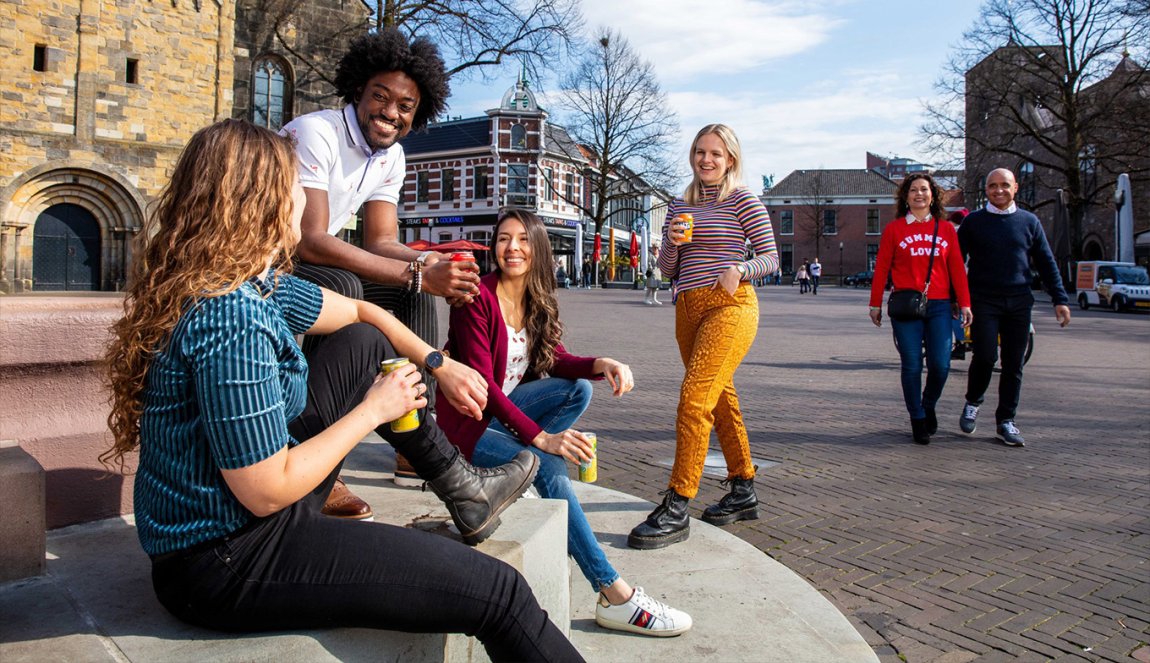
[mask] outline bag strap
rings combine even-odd
[[[935,256],[935,248],[937,240],[939,227],[939,219],[936,218],[928,264],[928,271],[923,291],[923,296],[924,300],[927,299],[927,294],[932,276],[933,270],[933,264]]]

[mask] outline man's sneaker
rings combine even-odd
[[[979,410],[979,406],[971,403],[966,403],[960,418],[959,424],[963,433],[968,434],[974,434],[977,424],[977,418]]]
[[[660,637],[676,636],[690,629],[692,625],[692,618],[687,614],[660,602],[647,595],[641,587],[635,587],[632,596],[626,603],[612,606],[601,593],[596,606],[596,622],[604,628]]]
[[[998,424],[996,430],[996,438],[1000,440],[1008,446],[1019,447],[1025,446],[1025,441],[1013,420],[1007,420]]]
[[[423,485],[424,481],[418,474],[415,469],[407,459],[397,452],[396,455],[396,469],[394,473],[394,482],[397,486],[406,487],[419,487]]]

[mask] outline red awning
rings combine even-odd
[[[435,246],[435,250],[442,252],[461,251],[484,251],[489,250],[489,247],[478,243],[462,239],[439,244]]]
[[[418,239],[404,244],[408,247],[418,251],[423,251],[432,250],[437,248],[435,244],[427,240],[422,239]]]

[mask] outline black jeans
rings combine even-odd
[[[1031,293],[1007,296],[989,296],[972,294],[972,318],[971,333],[973,353],[968,373],[967,402],[981,405],[989,385],[1001,345],[1001,372],[999,386],[999,402],[995,413],[996,423],[1014,419],[1020,398],[1024,356],[1028,341],[1034,297]]]
[[[339,268],[296,262],[293,271],[294,275],[350,298],[369,302],[391,312],[401,322],[432,347],[439,347],[438,320],[436,310],[436,297],[427,293],[412,294],[402,287],[385,285],[363,280],[352,272]],[[306,337],[302,346],[304,354],[310,361],[317,348],[327,342],[325,336],[312,335]],[[422,371],[423,381],[428,387],[426,394],[430,411],[435,412],[436,384],[428,371]]]
[[[583,659],[547,617],[523,577],[508,565],[457,542],[427,533],[384,524],[325,517],[319,512],[338,471],[338,466],[317,489],[300,501],[271,516],[254,519],[226,537],[153,559],[152,579],[158,599],[172,614],[187,622],[212,629],[241,632],[330,627],[369,627],[414,632],[457,632],[479,637],[493,661],[578,661]],[[357,323],[331,335],[310,368],[307,410],[289,426],[293,436],[303,441],[329,426],[361,400],[382,358],[394,356],[394,351],[378,329]],[[415,432],[394,435],[386,423],[378,429],[426,478],[441,474],[457,453],[431,419],[427,418]]]

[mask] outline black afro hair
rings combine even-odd
[[[357,37],[352,42],[337,66],[335,81],[337,92],[346,103],[354,103],[369,79],[381,73],[401,70],[416,83],[420,92],[420,101],[412,122],[412,130],[419,130],[446,110],[450,88],[444,62],[436,46],[423,36],[410,41],[397,29],[389,28]]]

